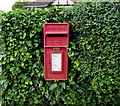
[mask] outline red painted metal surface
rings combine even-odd
[[[68,52],[66,48],[64,48],[69,46],[69,24],[67,23],[45,23],[44,26],[44,65],[45,77],[44,75],[45,80],[51,81],[56,80],[67,80],[68,78],[67,74],[68,68]]]

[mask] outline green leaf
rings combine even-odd
[[[57,83],[50,85],[50,88],[48,89],[52,90],[56,88],[57,87]]]
[[[15,70],[15,67],[13,67],[11,68],[10,69],[11,72]]]
[[[10,56],[10,61],[13,61],[14,60],[13,56]]]
[[[32,42],[30,41],[26,41],[26,42],[28,46],[32,46]]]
[[[61,85],[65,90],[66,84],[65,86],[65,82],[64,81]]]

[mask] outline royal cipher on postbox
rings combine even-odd
[[[69,46],[69,24],[67,23],[45,23],[44,26],[44,67],[45,77],[44,75],[45,80],[48,80],[52,81],[57,80],[67,80],[68,78],[67,74],[68,70],[68,50],[65,48]]]

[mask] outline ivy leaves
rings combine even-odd
[[[3,104],[8,105],[32,105],[34,104],[39,105],[44,104],[48,105],[63,104],[73,104],[86,105],[90,104],[99,105],[118,105],[120,100],[119,97],[120,92],[119,88],[120,82],[119,58],[120,50],[119,52],[120,42],[120,36],[119,31],[120,27],[118,23],[118,7],[119,3],[79,3],[74,7],[64,9],[55,7],[49,8],[46,11],[45,9],[39,10],[32,9],[24,11],[25,10],[17,10],[3,14],[2,25],[2,37],[4,44],[5,51],[2,57],[3,60],[2,65],[2,74],[3,84],[2,88],[3,90],[2,94],[3,100]],[[66,22],[70,23],[71,27],[70,46],[66,49],[68,49],[69,62],[68,81],[44,81],[43,51],[44,53],[43,44],[43,33],[42,29],[45,22]]]
[[[115,97],[115,95],[113,96],[108,96],[113,94],[111,94],[111,92],[117,95],[115,92],[114,86],[117,86],[113,84],[114,82],[118,81],[118,77],[116,74],[113,78],[113,73],[120,69],[117,67],[119,66],[117,57],[118,57],[119,52],[119,47],[111,46],[114,45],[119,45],[118,41],[119,37],[115,35],[119,35],[119,33],[118,29],[120,25],[118,25],[118,21],[117,4],[114,5],[110,3],[82,3],[78,3],[77,5],[68,11],[66,17],[70,16],[68,17],[70,18],[69,22],[70,24],[73,29],[71,33],[72,36],[70,46],[68,49],[69,53],[68,54],[71,62],[70,65],[70,70],[75,73],[76,73],[76,76],[72,78],[76,79],[76,84],[80,85],[81,89],[83,89],[84,93],[81,94],[85,95],[89,95],[88,97],[94,98],[93,102],[97,102],[100,104],[105,104],[110,103],[112,104]],[[119,99],[118,99],[113,103],[118,104]],[[82,97],[88,100],[93,100],[91,99],[86,97]],[[116,26],[116,28],[115,29],[111,26]],[[74,75],[70,74],[70,78]],[[115,22],[114,17],[117,17]],[[108,9],[107,7],[112,7]],[[109,16],[107,15],[109,12]]]

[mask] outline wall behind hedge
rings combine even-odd
[[[4,105],[25,105],[42,104],[46,105],[53,104],[78,104],[83,105],[92,104],[96,105],[105,104],[103,105],[114,104],[112,105],[120,104],[120,78],[119,55],[120,54],[119,47],[119,41],[120,37],[119,30],[120,27],[118,23],[119,19],[118,17],[119,11],[119,3],[81,3],[72,8],[68,9],[56,8],[52,8],[48,10],[36,10],[32,9],[27,11],[20,10],[9,12],[4,14],[2,29],[3,33],[2,37],[4,42],[5,48],[5,53],[3,54],[3,58],[2,65],[3,63],[2,72],[3,83],[2,90],[2,97]],[[68,81],[45,81],[43,77],[44,77],[43,58],[43,34],[42,30],[44,22],[67,22],[71,24],[71,40],[69,49],[69,62]]]

